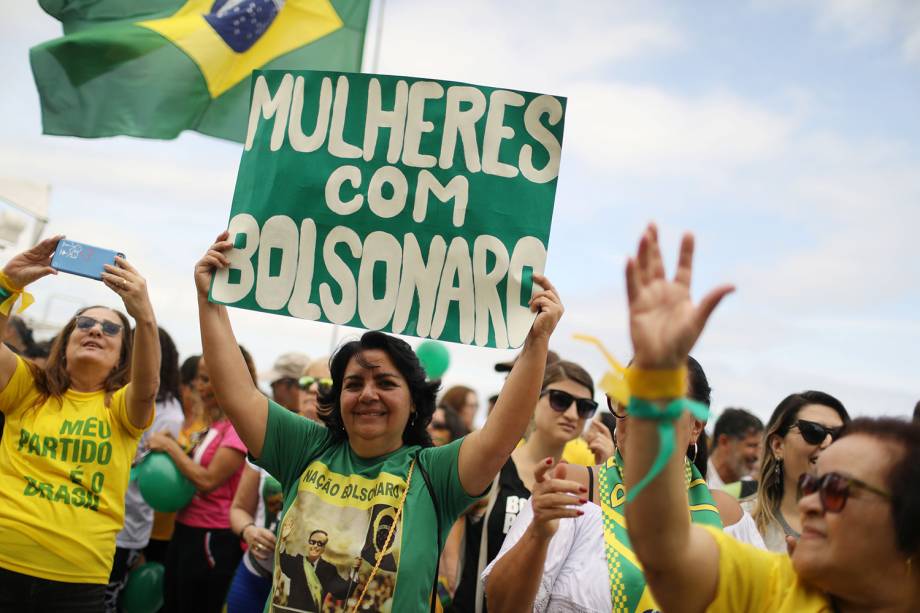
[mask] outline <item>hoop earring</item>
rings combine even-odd
[[[693,451],[692,456],[688,456],[688,460],[689,459],[691,463],[694,463],[696,459],[698,452],[698,445],[695,441],[692,446]]]

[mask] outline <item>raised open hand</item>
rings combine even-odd
[[[50,263],[58,243],[64,235],[56,235],[40,242],[30,249],[15,256],[4,266],[3,271],[16,287],[12,289],[20,289],[32,282],[50,274],[57,274],[57,271],[50,267]]]
[[[695,306],[690,297],[694,243],[692,234],[685,234],[682,239],[677,270],[673,282],[666,278],[655,225],[650,223],[640,241],[637,256],[629,259],[626,269],[626,277],[630,316],[630,328],[634,351],[634,365],[644,369],[673,369],[685,365],[688,353],[699,337],[709,317],[722,299],[734,290],[733,285],[722,285],[712,290]]]

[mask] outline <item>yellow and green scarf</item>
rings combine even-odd
[[[626,492],[623,480],[623,460],[618,451],[598,472],[600,504],[603,514],[604,538],[613,613],[633,613],[637,611],[658,610],[657,606],[646,584],[642,568],[632,549],[626,529],[625,514]],[[689,460],[685,460],[688,499],[692,522],[722,528],[722,523],[710,491],[698,470]]]

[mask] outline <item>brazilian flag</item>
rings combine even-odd
[[[30,61],[40,98],[44,134],[85,137],[132,136],[170,140],[186,129],[243,143],[247,124],[251,73],[255,69],[306,69],[360,71],[369,0],[38,0],[45,11],[62,22],[65,35],[30,49]]]

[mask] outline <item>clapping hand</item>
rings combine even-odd
[[[584,513],[577,507],[587,502],[587,489],[574,481],[566,480],[566,464],[554,464],[552,458],[548,458],[536,467],[534,471],[535,480],[531,500],[534,516],[532,527],[542,538],[551,539],[558,529],[560,518],[576,518]]]

